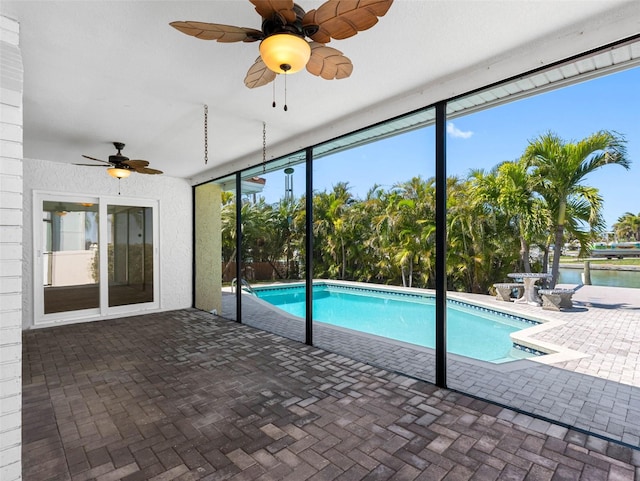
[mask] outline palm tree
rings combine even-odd
[[[518,237],[520,244],[520,260],[522,272],[531,272],[530,257],[530,248],[533,243],[544,244],[545,235],[549,214],[543,199],[535,195],[533,177],[528,173],[526,163],[521,159],[517,161],[509,161],[499,164],[488,173],[481,170],[471,172],[473,198],[477,197],[499,211]]]
[[[447,182],[447,247],[446,260],[447,286],[448,290],[472,292],[480,292],[478,278],[485,265],[491,264],[490,259],[492,248],[486,249],[493,238],[494,227],[496,223],[491,221],[495,218],[492,211],[482,199],[472,195],[471,183],[457,177],[448,177]]]
[[[270,259],[268,260],[279,277],[289,279],[299,277],[298,268],[299,254],[304,242],[304,221],[298,224],[297,220],[304,208],[304,203],[301,203],[301,199],[289,198],[282,199],[273,207],[268,228],[272,230],[271,241],[269,248]],[[279,272],[273,262],[284,258],[286,263],[284,273]],[[302,227],[299,232],[298,226]]]
[[[364,199],[353,203],[349,210],[348,223],[352,231],[351,238],[350,254],[352,265],[351,275],[354,280],[365,282],[375,282],[383,278],[377,268],[379,261],[379,251],[377,247],[378,236],[373,228],[374,219],[381,208],[380,195],[383,191],[375,184],[367,193]]]
[[[433,235],[435,231],[435,224],[433,211],[434,197],[434,184],[433,179],[425,180],[418,176],[406,182],[396,184],[384,197],[384,206],[372,220],[377,232],[381,237],[380,245],[385,255],[379,260],[391,268],[392,272],[400,272],[403,286],[410,287],[414,284],[414,274],[423,268],[422,275],[423,280],[422,285],[428,283],[430,276],[429,267],[422,261],[432,259],[428,252],[433,244]]]
[[[275,234],[275,230],[272,226],[272,207],[266,203],[262,197],[255,204],[248,201],[242,201],[241,211],[242,231],[242,243],[241,260],[243,264],[249,261],[253,262],[266,261],[269,254],[269,247],[275,243],[270,239]],[[235,197],[227,199],[221,210],[221,226],[223,258],[227,261],[223,270],[223,278],[231,265],[236,259],[236,210]]]
[[[640,241],[640,212],[637,216],[630,212],[627,212],[621,216],[613,226],[617,239]]]
[[[467,180],[450,177],[447,181],[447,288],[451,290],[480,293],[486,293],[495,280],[503,278],[508,272],[512,272],[517,263],[518,255],[516,230],[510,220],[504,214],[495,197],[482,195],[475,184],[478,173],[472,173],[472,177]]]
[[[578,219],[570,215],[577,209],[588,216],[587,221],[592,232],[602,229],[603,225],[601,213],[602,200],[598,194],[596,189],[583,185],[585,177],[607,164],[616,164],[628,169],[631,163],[626,155],[625,140],[617,134],[606,131],[599,131],[576,143],[567,143],[554,133],[549,132],[530,142],[525,152],[524,158],[532,169],[531,173],[537,178],[536,189],[545,200],[553,216],[554,232],[554,258],[553,256],[551,287],[556,285],[558,277],[561,248],[563,244],[565,229],[568,225],[577,234],[582,247],[585,251],[589,246],[583,244],[589,237]]]
[[[348,208],[354,201],[348,182],[338,182],[329,193],[324,192],[314,195],[314,235],[322,241],[315,242],[322,251],[319,262],[314,264],[314,268],[320,268],[318,273],[341,279],[346,279],[347,263],[347,243],[349,232],[346,220]],[[323,254],[333,259],[333,263],[329,263]]]
[[[224,280],[226,274],[230,267],[232,262],[234,262],[236,257],[236,222],[235,197],[233,196],[223,196],[221,210],[221,225],[222,247],[222,258],[225,263],[222,274]]]

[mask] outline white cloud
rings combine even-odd
[[[451,122],[450,121],[447,125],[447,133],[453,137],[458,138],[468,139],[469,138],[473,135],[473,131],[463,131],[459,129]]]

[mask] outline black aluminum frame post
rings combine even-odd
[[[241,179],[240,172],[237,172],[235,181],[236,189],[236,269],[236,322],[241,323],[242,321],[242,301],[241,297],[242,291],[242,271],[241,266],[242,258],[241,254],[242,240],[242,226],[241,211],[242,207],[241,194]]]
[[[305,344],[313,346],[313,148],[306,148],[306,194],[305,207],[306,211],[305,222],[306,235],[305,240],[305,245],[306,249],[305,258],[306,267],[305,272],[306,289],[305,296],[306,305],[305,324]]]
[[[197,274],[196,251],[197,247],[196,230],[196,224],[197,220],[196,213],[196,195],[198,186],[193,186],[192,189],[192,257],[192,263],[193,267],[192,272],[192,296],[191,307],[195,309],[196,301],[196,286]]]
[[[442,101],[435,105],[436,113],[435,129],[436,192],[435,196],[436,206],[435,218],[436,222],[436,240],[435,285],[436,289],[435,312],[435,369],[436,385],[446,389],[447,349],[446,334],[447,330],[446,301],[447,280],[446,275],[446,255],[447,239],[446,218],[447,186],[446,163],[446,102]]]

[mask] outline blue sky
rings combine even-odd
[[[470,169],[481,168],[488,170],[500,162],[519,158],[530,140],[551,130],[567,141],[580,140],[599,130],[614,130],[626,137],[628,156],[632,163],[629,171],[618,165],[606,165],[587,179],[587,184],[598,188],[604,199],[604,217],[609,227],[625,212],[640,213],[640,84],[640,68],[635,68],[518,101],[455,119],[448,124],[447,148],[447,175],[466,176]],[[434,128],[430,127],[336,154],[316,161],[314,167],[314,185],[316,190],[330,189],[337,181],[348,181],[356,198],[364,196],[369,188],[376,183],[388,187],[417,175],[427,178],[434,175]],[[284,192],[284,175],[279,172],[265,176],[268,182],[264,192],[267,202],[275,202]],[[304,190],[304,166],[299,165],[294,176],[294,194],[298,197]]]

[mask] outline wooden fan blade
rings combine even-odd
[[[296,19],[296,14],[294,10],[294,0],[249,0],[255,7],[256,12],[263,18],[270,18],[275,13],[280,14],[287,23],[293,23]]]
[[[393,0],[329,0],[316,10],[311,10],[304,15],[302,26],[317,25],[320,29],[310,37],[315,41],[327,44],[332,38],[338,40],[348,38],[375,25],[380,17],[385,15],[393,2]]]
[[[265,85],[273,81],[277,74],[266,67],[261,57],[258,57],[252,66],[250,67],[244,80],[246,86],[251,89]]]
[[[308,72],[312,74],[328,80],[346,78],[350,76],[353,70],[353,66],[349,58],[345,56],[338,50],[320,43],[312,42],[310,44],[312,51],[310,59],[306,66]]]
[[[159,170],[145,167],[141,167],[139,168],[134,168],[135,172],[143,174],[150,174],[154,175],[158,174],[162,174],[163,172]]]
[[[140,168],[147,167],[149,164],[149,162],[145,160],[138,160],[132,159],[125,161],[121,162],[121,163],[129,166],[135,169]]]
[[[92,160],[100,162],[111,165],[108,161],[106,161],[92,157],[86,155],[82,155],[82,157]],[[76,164],[79,165],[90,165],[88,164]]]
[[[249,28],[201,22],[193,21],[177,21],[169,23],[171,26],[183,33],[204,40],[216,40],[223,43],[240,42],[253,42],[262,39],[264,36],[260,30]]]

